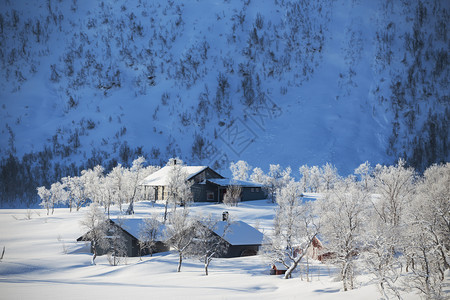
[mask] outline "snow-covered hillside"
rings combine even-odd
[[[189,164],[209,165],[220,171],[227,170],[230,162],[242,159],[265,170],[271,162],[296,169],[303,164],[318,165],[330,162],[343,174],[348,174],[362,162],[393,163],[400,155],[420,170],[431,163],[449,160],[448,141],[449,105],[448,30],[450,1],[269,1],[80,1],[3,1],[0,10],[0,103],[0,155],[2,159],[2,198],[11,201],[22,196],[10,189],[34,191],[37,185],[48,185],[63,176],[79,174],[79,170],[101,164],[109,169],[118,162],[128,165],[137,156],[144,155],[150,164],[163,164],[169,157],[178,156]]]

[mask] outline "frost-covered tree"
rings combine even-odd
[[[252,173],[250,176],[250,181],[257,183],[263,184],[264,185],[267,181],[267,177],[264,173],[262,169],[258,167],[257,167],[255,168],[254,168]]]
[[[308,187],[311,192],[319,192],[321,181],[321,172],[320,168],[316,166],[312,166],[309,170],[309,185]]]
[[[60,182],[56,182],[51,185],[50,189],[47,189],[43,186],[37,188],[38,195],[41,199],[40,205],[47,210],[47,215],[49,215],[51,209],[52,215],[56,204],[60,203],[64,203],[67,199],[68,195],[64,187]]]
[[[374,275],[374,282],[376,282],[381,293],[386,300],[393,296],[400,299],[398,282],[401,272],[402,263],[399,257],[393,254],[393,249],[400,246],[401,237],[388,234],[387,233],[389,227],[378,217],[372,208],[368,213],[366,227],[364,234],[363,250],[360,255],[363,269],[368,273]]]
[[[226,252],[228,248],[228,244],[223,238],[229,230],[229,223],[220,222],[220,226],[224,228],[220,228],[221,236],[215,234],[214,231],[219,229],[219,223],[217,219],[210,215],[203,218],[201,218],[197,221],[198,223],[194,245],[193,250],[194,255],[200,259],[204,264],[205,271],[205,275],[208,275],[208,268],[211,262],[215,257],[219,257]]]
[[[154,197],[154,193],[151,193],[150,190],[146,190],[145,186],[141,186],[140,189],[141,195],[141,199],[147,200],[151,200],[153,203],[154,206],[156,200]],[[152,174],[160,169],[160,168],[161,167],[157,166],[150,165],[145,168],[144,168],[142,176],[144,178]]]
[[[299,169],[300,177],[301,175],[300,182],[301,186],[303,187],[303,191],[306,192],[307,192],[309,187],[310,187],[310,168],[307,166],[309,165],[302,165]]]
[[[183,168],[184,164],[182,160],[178,158],[173,158],[168,161],[167,166],[170,168],[168,172],[168,177],[167,192],[168,196],[165,201],[164,222],[166,222],[167,218],[167,212],[169,203],[173,203],[175,211],[176,207],[179,203],[185,207],[192,201],[191,184],[187,180],[188,175]]]
[[[122,262],[126,258],[127,254],[127,247],[125,237],[122,229],[124,224],[120,218],[116,220],[114,225],[107,221],[108,226],[107,230],[108,234],[107,239],[109,243],[108,260],[111,265],[116,266]]]
[[[115,199],[114,195],[116,191],[114,186],[113,183],[108,176],[104,176],[106,177],[100,177],[98,183],[97,194],[99,195],[100,203],[104,208],[107,213],[108,219],[110,215],[110,209],[111,205],[115,204]]]
[[[440,299],[444,298],[443,289],[443,282],[445,278],[445,272],[450,270],[450,163],[439,165],[431,165],[424,173],[424,177],[417,185],[416,193],[411,204],[407,208],[407,228],[406,237],[406,254],[409,264],[409,271],[406,282],[406,285],[419,291],[428,299]]]
[[[227,188],[223,199],[223,203],[230,206],[238,206],[238,204],[241,200],[242,191],[242,187],[239,185],[232,182],[231,183]]]
[[[322,191],[327,191],[333,188],[334,184],[339,180],[339,176],[336,167],[328,163],[326,163],[326,164],[322,166],[320,174],[321,174],[321,178],[320,189]]]
[[[95,265],[95,260],[99,249],[109,249],[109,242],[107,238],[108,233],[109,223],[105,215],[97,203],[93,202],[86,213],[83,218],[80,222],[82,229],[86,231],[85,239],[91,241],[91,245],[93,253],[92,260],[92,264]]]
[[[240,160],[235,163],[231,162],[230,165],[230,169],[232,173],[232,178],[235,180],[241,180],[245,181],[249,179],[249,173],[251,169],[251,167],[246,161]]]
[[[40,186],[42,187],[38,187],[37,190],[38,195],[41,199],[41,201],[40,206],[41,206],[47,210],[47,215],[49,215],[50,210],[51,206],[50,197],[51,199],[51,194],[50,190],[46,189],[45,186]]]
[[[125,194],[129,202],[129,206],[127,212],[129,214],[134,214],[134,202],[141,197],[141,191],[142,187],[139,183],[145,178],[146,174],[143,164],[145,162],[145,158],[141,156],[134,160],[130,169],[124,171],[124,176],[126,179],[126,192]]]
[[[85,191],[88,198],[89,199],[94,202],[101,204],[102,200],[102,198],[101,193],[100,193],[98,188],[100,184],[101,178],[104,176],[103,171],[104,173],[104,169],[102,166],[98,165],[93,168],[94,169],[89,169],[85,171],[85,172],[81,174],[84,176],[84,181]]]
[[[370,190],[371,188],[371,181],[372,183],[371,177],[373,170],[373,169],[368,161],[365,161],[367,162],[361,164],[358,168],[355,169],[354,174],[358,176],[360,181],[366,190]]]
[[[161,228],[162,230],[161,224],[157,219],[156,215],[149,218],[144,219],[139,229],[139,234],[140,246],[141,250],[147,249],[151,256],[155,250],[157,239],[162,236]]]
[[[51,185],[50,191],[51,195],[50,200],[52,210],[52,214],[54,213],[54,209],[56,204],[61,203],[66,203],[66,202],[68,198],[68,194],[66,190],[64,189],[64,185],[59,182],[56,182]]]
[[[394,166],[385,166],[377,165],[373,174],[374,186],[374,190],[376,194],[371,197],[371,212],[368,216],[368,229],[366,230],[365,245],[365,252],[362,257],[368,271],[375,276],[381,291],[386,297],[392,294],[399,298],[398,286],[396,283],[400,275],[401,258],[401,254],[405,249],[405,228],[407,228],[407,221],[405,212],[414,194],[415,171],[411,168],[406,168],[404,160],[399,159],[398,164]]]
[[[123,204],[126,200],[126,181],[124,173],[125,171],[121,164],[118,164],[117,166],[113,168],[109,174],[107,176],[109,182],[113,191],[113,202],[119,205],[119,210],[122,211],[122,206]]]
[[[74,192],[70,187],[70,182],[72,181],[72,177],[70,176],[66,176],[68,177],[63,177],[61,180],[63,186],[67,193],[67,200],[70,212],[72,212],[72,209],[75,202],[75,196]]]
[[[411,199],[414,189],[415,171],[411,168],[406,168],[404,160],[400,159],[399,160],[396,166],[383,166],[377,165],[374,171],[374,177],[375,191],[380,197],[375,201],[373,201],[373,207],[377,215],[383,222],[397,228],[401,224],[404,211],[406,206]]]
[[[165,232],[165,236],[167,237],[170,244],[175,250],[178,253],[179,259],[177,270],[177,272],[180,272],[182,263],[184,257],[190,255],[191,251],[191,247],[195,237],[196,237],[196,223],[189,215],[189,209],[184,209],[182,210],[174,211],[170,216],[169,221],[170,225],[166,226]]]
[[[368,208],[369,203],[368,199],[369,195],[365,190],[361,189],[360,185],[351,178],[347,178],[336,182],[333,187],[328,190],[323,197],[317,201],[317,213],[320,219],[321,229],[321,235],[326,242],[327,250],[333,253],[333,257],[332,262],[340,268],[340,279],[342,280],[344,291],[353,289],[355,260],[358,253],[361,251],[364,239],[362,233],[364,232],[365,218]]]
[[[76,207],[77,211],[85,204],[88,199],[87,187],[86,186],[87,181],[88,177],[86,174],[87,173],[84,169],[81,173],[81,176],[69,177],[67,177],[67,181],[65,184],[67,190],[72,197],[74,204]]]
[[[291,168],[287,167],[284,171],[278,163],[277,165],[271,164],[269,167],[269,173],[267,174],[266,181],[265,185],[269,196],[273,203],[275,200],[275,196],[278,190],[287,185],[291,180]]]
[[[314,217],[310,202],[301,203],[301,199],[302,189],[299,183],[292,180],[277,193],[276,199],[278,206],[274,222],[273,232],[268,235],[263,247],[263,252],[266,257],[274,263],[282,263],[287,269],[284,279],[290,278],[292,273],[306,254],[314,239],[318,233],[319,227]]]

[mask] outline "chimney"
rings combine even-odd
[[[222,221],[228,221],[229,214],[228,211],[224,211],[222,215]]]
[[[174,166],[175,165],[177,164],[177,160],[175,158],[173,161]]]

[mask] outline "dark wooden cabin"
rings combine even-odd
[[[143,222],[143,219],[120,219],[120,221],[117,219],[108,219],[109,225],[114,226],[121,231],[125,242],[127,251],[126,254],[129,257],[136,257],[150,254],[149,249],[141,249],[139,245],[139,234],[140,226]],[[157,241],[152,253],[156,253],[169,251],[169,247],[163,240]],[[108,253],[112,249],[97,248],[97,255],[104,255]],[[77,239],[77,241],[89,241],[87,233]],[[163,225],[161,225],[160,233],[163,229]],[[91,253],[93,253],[92,243],[91,245]]]
[[[261,247],[263,240],[263,234],[258,230],[246,223],[242,221],[235,221],[228,224],[227,221],[219,221],[213,231],[213,235],[214,234],[224,239],[228,246],[227,252],[220,257],[229,258],[256,255]]]
[[[267,196],[261,184],[245,181],[233,180],[227,179],[207,166],[183,166],[183,170],[187,176],[187,180],[192,184],[191,189],[193,196],[194,202],[213,202],[217,203],[222,202],[227,189],[232,185],[238,185],[242,188],[241,201],[265,199]],[[166,166],[145,178],[141,183],[144,187],[147,198],[151,195],[154,200],[163,200],[167,199],[168,195],[167,191],[169,171],[172,166]]]

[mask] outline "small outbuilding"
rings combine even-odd
[[[107,222],[109,222],[109,226],[113,226],[120,230],[123,236],[125,242],[126,248],[126,255],[129,257],[137,257],[142,255],[146,255],[150,254],[149,249],[141,249],[140,245],[139,234],[140,229],[145,219],[139,218],[135,218],[133,219],[108,219]],[[169,247],[162,239],[162,234],[161,236],[161,240],[156,241],[156,243],[153,249],[152,253],[164,252],[169,251]],[[109,249],[97,248],[97,255],[104,255],[111,251]],[[87,239],[88,234],[86,233],[78,238],[77,241],[89,241],[88,237]],[[161,223],[159,232],[163,232],[164,227]],[[93,253],[93,249],[91,244],[91,253]]]

